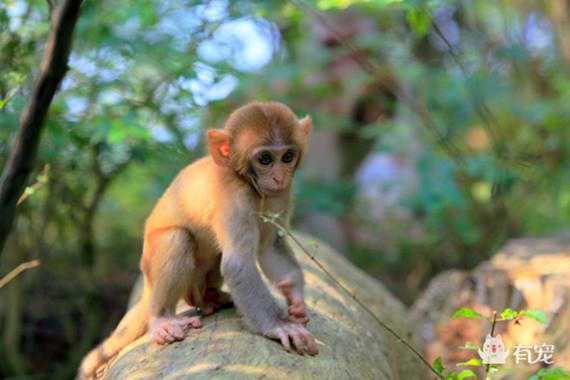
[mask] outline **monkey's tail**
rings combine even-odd
[[[144,293],[142,299],[128,311],[120,322],[118,326],[111,335],[98,346],[87,354],[81,362],[76,378],[81,380],[94,378],[96,370],[129,344],[146,333],[150,316],[147,298]]]

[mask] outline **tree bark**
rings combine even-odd
[[[320,352],[316,357],[300,356],[294,353],[287,353],[279,344],[247,330],[234,308],[217,311],[212,315],[203,318],[204,328],[191,330],[185,340],[170,345],[160,346],[150,342],[148,336],[143,337],[123,349],[101,372],[103,380],[120,379],[128,380],[141,379],[191,379],[195,380],[230,379],[234,380],[263,379],[281,380],[302,379],[310,380],[323,379],[360,379],[364,380],[401,379],[430,379],[429,370],[400,342],[388,333],[349,296],[340,290],[296,245],[292,244],[293,251],[303,268],[305,279],[306,300],[311,320],[307,327],[316,337]],[[415,329],[403,304],[399,301],[382,285],[355,267],[336,251],[306,235],[294,234],[305,245],[311,241],[315,251],[314,255],[332,275],[369,307],[371,311],[421,351]],[[131,297],[131,305],[139,300],[142,289],[142,281],[138,281]],[[191,315],[196,312],[181,302],[179,311]],[[271,287],[283,310],[287,309],[283,298]]]
[[[35,160],[42,131],[49,107],[57,90],[67,71],[67,65],[72,43],[72,36],[80,11],[82,0],[66,0],[54,11],[51,22],[51,28],[45,52],[39,74],[25,109],[22,114],[19,128],[0,181],[0,253],[1,253],[12,226],[16,213],[17,202],[23,192]]]

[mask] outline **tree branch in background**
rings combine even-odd
[[[80,254],[85,267],[91,270],[95,264],[96,249],[94,236],[94,226],[96,213],[105,193],[116,176],[125,169],[133,159],[129,158],[116,166],[110,172],[103,172],[98,158],[103,145],[100,143],[92,147],[91,154],[92,165],[92,170],[95,174],[95,188],[92,196],[87,198],[87,201],[79,203],[79,208],[82,212],[80,223],[81,228],[79,238],[81,246]]]
[[[37,259],[27,262],[21,264],[10,272],[5,276],[1,278],[0,279],[0,289],[2,288],[22,272],[40,265],[40,260]]]
[[[53,1],[51,0],[46,0],[48,7],[50,17],[51,16],[53,12],[54,6]]]
[[[367,58],[365,54],[361,54],[362,50],[350,41],[345,41],[342,36],[322,12],[301,0],[290,0],[288,1],[300,10],[310,14],[319,23],[331,33],[338,43],[346,47],[355,54],[350,56],[364,71],[377,80],[386,88],[404,105],[414,113],[419,120],[421,125],[431,132],[436,143],[442,146],[453,160],[461,166],[465,165],[465,160],[460,148],[455,145],[440,129],[424,103],[414,97],[399,78],[387,79],[386,73],[395,74],[389,64],[380,65]]]
[[[49,164],[45,164],[43,169],[42,174],[38,175],[36,181],[33,185],[26,187],[23,193],[18,200],[17,205],[18,206],[24,202],[27,198],[33,194],[47,183],[49,179],[49,172],[50,166]]]
[[[73,31],[79,16],[82,0],[65,0],[54,10],[49,37],[39,74],[25,109],[22,114],[19,128],[0,180],[0,253],[1,253],[12,226],[16,213],[16,206],[25,188],[26,183],[33,167],[42,131],[49,107],[58,88],[66,73],[68,60],[71,48]]]

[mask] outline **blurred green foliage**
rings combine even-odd
[[[23,261],[39,257],[44,264],[41,270],[23,275],[21,283],[6,288],[0,296],[0,324],[4,335],[0,371],[2,377],[35,373],[42,377],[71,377],[81,354],[114,325],[134,277],[144,220],[158,197],[180,168],[203,154],[203,129],[220,126],[231,109],[247,101],[273,99],[289,103],[300,115],[311,114],[317,129],[334,130],[347,146],[343,159],[350,162],[335,179],[324,180],[304,175],[296,187],[299,218],[316,211],[344,219],[359,193],[353,174],[363,158],[353,152],[397,154],[411,161],[417,175],[417,188],[393,205],[409,210],[424,231],[419,239],[408,239],[404,223],[394,252],[387,256],[383,245],[371,250],[350,241],[347,255],[410,300],[434,273],[450,267],[470,268],[491,255],[508,237],[551,233],[570,225],[570,81],[568,77],[570,30],[557,11],[556,2],[535,3],[426,1],[317,1],[304,3],[272,1],[120,1],[85,1],[75,39],[69,72],[52,107],[42,140],[34,178],[49,164],[49,182],[21,205],[12,239],[1,258],[0,275]],[[49,27],[49,3],[38,0],[9,0],[0,5],[0,167],[4,164],[40,59]],[[336,112],[333,98],[375,85],[386,72],[426,108],[437,130],[426,128],[420,116],[399,97],[369,96],[390,115],[358,126],[353,114]],[[350,43],[326,44],[317,39],[318,16],[326,18],[347,8],[369,21],[373,28],[354,35]],[[350,56],[352,43],[365,53],[365,59],[387,69],[374,76],[359,68],[332,80],[324,74],[339,57]],[[320,157],[323,172],[327,170],[328,157]],[[302,6],[307,3],[316,14]]]

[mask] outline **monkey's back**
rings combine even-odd
[[[181,227],[189,231],[202,249],[219,251],[220,242],[216,240],[215,228],[226,221],[228,213],[222,211],[236,206],[236,201],[250,198],[236,195],[248,190],[235,175],[228,175],[227,169],[216,164],[210,156],[206,156],[185,167],[172,182],[158,201],[145,224],[145,234],[161,229]]]
[[[219,191],[219,179],[214,168],[215,164],[210,157],[204,157],[185,167],[175,178],[158,201],[153,210],[147,219],[145,227],[146,231],[172,227],[183,227],[191,230],[211,224],[217,200],[216,195]]]

